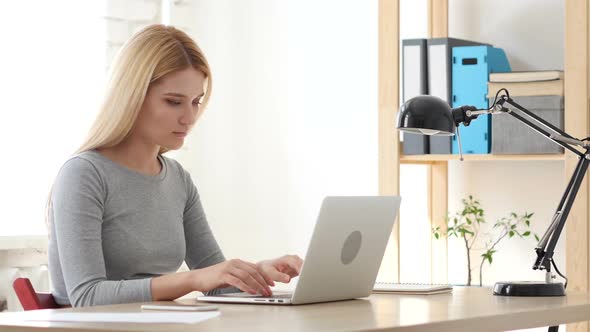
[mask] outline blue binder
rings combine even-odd
[[[467,46],[478,46],[482,45],[493,46],[487,44],[466,40],[454,38],[448,38],[432,38],[427,40],[427,55],[428,83],[427,90],[429,95],[437,96],[447,102],[451,107],[452,103],[452,49],[456,47]],[[452,153],[452,142],[451,137],[439,136],[429,136],[429,152],[432,154],[448,154]]]
[[[453,48],[452,73],[452,107],[458,107],[464,105],[471,105],[481,109],[488,109],[487,86],[490,72],[510,72],[511,68],[503,49],[487,46],[466,46]],[[481,115],[467,126],[460,125],[462,149],[464,154],[488,154],[491,150],[491,115]],[[452,154],[459,154],[457,135],[452,138]]]

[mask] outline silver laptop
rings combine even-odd
[[[274,293],[271,297],[241,293],[231,293],[219,295],[198,297],[198,301],[215,302],[293,305],[353,299],[367,296],[371,294],[385,251],[401,201],[400,196],[364,196],[362,197],[326,197],[322,203],[319,215],[295,290],[291,293]]]

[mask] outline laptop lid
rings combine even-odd
[[[372,196],[340,197],[333,196],[324,198],[312,237],[308,248],[299,280],[291,300],[291,304],[300,304],[341,300],[365,297],[371,294],[400,205],[401,197],[397,196]]]

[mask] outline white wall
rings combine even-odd
[[[504,49],[507,55],[513,70],[536,70],[563,69],[563,49],[565,45],[564,33],[565,11],[565,1],[549,0],[521,0],[517,1],[501,0],[494,1],[490,0],[449,0],[449,36],[487,42]]]
[[[183,5],[182,14],[173,9],[171,23],[178,17],[180,24],[187,24],[187,17],[192,17],[189,29],[208,57],[212,67],[214,78],[214,91],[210,106],[177,158],[190,170],[198,187],[211,225],[226,256],[255,260],[290,253],[304,254],[322,199],[325,195],[368,195],[377,193],[377,1],[353,1],[203,1]]]

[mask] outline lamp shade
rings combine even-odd
[[[400,131],[427,135],[448,136],[454,135],[455,130],[455,126],[450,106],[443,100],[437,97],[428,95],[421,95],[408,100],[401,106],[397,121],[397,127]]]

